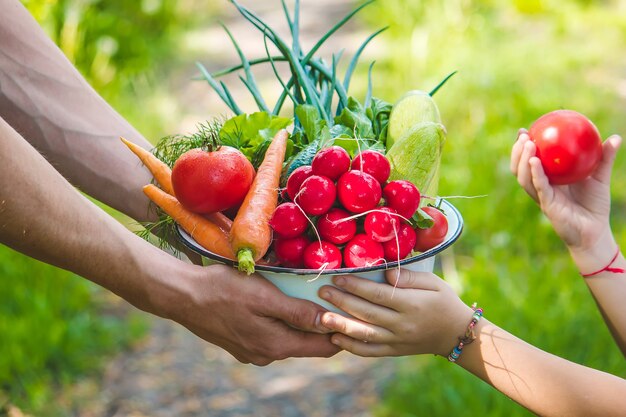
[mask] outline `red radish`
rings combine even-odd
[[[356,155],[351,165],[353,170],[359,170],[367,173],[373,176],[376,180],[382,184],[386,182],[389,177],[391,168],[390,169],[390,164],[386,157],[381,153],[373,150],[366,150]]]
[[[399,229],[400,221],[401,219],[394,214],[398,213],[394,209],[387,207],[382,207],[367,214],[365,218],[364,227],[366,233],[368,237],[377,242],[386,242],[395,239],[396,234]]]
[[[356,213],[361,213],[372,209],[376,207],[380,201],[382,192],[380,184],[372,175],[360,171],[352,170],[342,175],[338,181],[337,188],[340,202],[347,210]]]
[[[420,200],[420,193],[416,186],[410,182],[405,180],[396,180],[388,183],[383,190],[383,194],[387,206],[393,208],[402,216],[407,219],[410,219],[414,214],[419,206]]]
[[[415,228],[416,236],[416,243],[414,249],[417,251],[424,252],[438,245],[444,241],[448,231],[448,222],[446,217],[441,210],[437,209],[437,208],[428,206],[421,209],[433,218],[434,225],[427,229]]]
[[[282,266],[292,268],[300,268],[304,266],[304,253],[305,249],[310,243],[309,238],[304,235],[300,235],[293,238],[279,238],[274,241],[274,249],[277,259]]]
[[[270,221],[270,225],[279,236],[285,238],[293,238],[305,232],[308,225],[308,219],[302,211],[296,204],[289,202],[280,205],[276,208]]]
[[[241,204],[250,188],[255,174],[253,166],[239,150],[226,146],[222,146],[217,150],[210,152],[200,149],[193,149],[186,152],[177,159],[172,169],[171,179],[176,198],[183,206],[190,211],[202,214],[218,212]]]
[[[344,221],[338,221],[350,217],[350,213],[344,210],[337,208],[332,208],[324,215],[319,218],[317,222],[317,229],[320,236],[323,239],[337,245],[344,244],[355,236],[357,229],[356,219],[352,219]]]
[[[288,196],[290,197],[293,202],[300,188],[302,183],[309,177],[313,174],[311,166],[302,166],[297,168],[292,172],[287,181],[286,187]]]
[[[330,209],[334,202],[336,197],[336,188],[333,181],[326,177],[316,175],[312,175],[303,182],[294,201],[303,209],[306,214],[317,216],[325,213]]]
[[[336,181],[339,177],[350,169],[350,156],[346,150],[339,146],[333,146],[320,150],[315,156],[312,165],[313,174],[327,177],[334,181]]]
[[[344,262],[347,267],[364,267],[378,265],[384,262],[384,250],[382,244],[374,241],[365,234],[358,234],[344,247]]]
[[[341,267],[342,261],[341,251],[334,245],[325,241],[315,241],[307,246],[304,251],[304,264],[307,269],[336,269]]]
[[[414,247],[416,242],[416,232],[408,223],[401,223],[397,235],[398,235],[397,242],[395,237],[391,240],[383,243],[384,255],[386,260],[391,262],[401,260],[405,258],[410,254]]]

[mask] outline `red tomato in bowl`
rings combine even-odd
[[[250,188],[255,174],[255,170],[249,160],[237,149],[223,145],[216,151],[208,152],[201,149],[193,149],[186,152],[177,159],[172,170],[172,183],[176,197],[183,206],[191,211],[202,214],[223,211],[241,204]]]
[[[416,235],[416,242],[414,247],[415,251],[424,252],[431,249],[440,244],[444,241],[448,231],[448,222],[446,217],[442,211],[434,207],[428,206],[421,209],[433,218],[433,225],[429,228],[425,229],[417,228],[415,229]]]
[[[557,110],[544,115],[532,124],[528,133],[531,139],[536,145],[536,155],[541,161],[544,170],[551,184],[557,185],[570,184],[580,181],[586,178],[596,169],[602,158],[602,141],[598,130],[592,122],[580,113],[570,110]]]

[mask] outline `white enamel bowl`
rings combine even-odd
[[[273,266],[259,265],[255,267],[256,271],[270,281],[286,294],[290,296],[312,301],[332,311],[338,311],[335,307],[318,297],[318,289],[325,285],[332,285],[332,276],[350,274],[379,282],[385,282],[384,271],[398,266],[397,262],[369,267],[333,269],[320,272],[307,269],[297,269]],[[412,271],[418,271],[433,272],[435,256],[450,247],[459,237],[463,228],[463,220],[458,210],[451,204],[445,200],[441,200],[441,207],[445,213],[448,221],[448,232],[444,241],[439,245],[427,251],[400,261],[401,267]],[[208,251],[201,246],[187,233],[179,227],[177,227],[180,239],[188,247],[195,252],[214,261],[229,265],[235,266],[236,262]]]

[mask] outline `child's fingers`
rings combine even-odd
[[[532,157],[529,161],[533,185],[537,195],[536,199],[542,207],[547,206],[554,197],[554,188],[550,185],[549,180],[544,171],[540,160],[536,157]]]
[[[336,334],[332,336],[331,341],[342,349],[357,355],[367,357],[372,357],[393,356],[394,352],[391,346],[383,344],[366,343],[346,336],[341,334]]]
[[[521,157],[518,166],[517,176],[518,182],[527,193],[535,200],[537,200],[537,193],[535,189],[533,184],[529,162],[530,158],[534,157],[536,150],[536,148],[533,142],[527,139],[524,144]]]
[[[331,330],[341,333],[355,339],[368,343],[390,343],[394,341],[394,334],[388,330],[381,327],[366,323],[356,319],[348,318],[336,313],[327,312],[322,315],[321,322],[324,326]]]
[[[517,139],[512,149],[511,154],[510,169],[513,175],[517,176],[518,167],[524,145],[525,142],[529,140],[528,136],[523,128],[519,130]]]
[[[603,154],[601,163],[593,175],[594,178],[601,182],[606,184],[610,183],[611,175],[616,154],[621,144],[622,138],[617,135],[613,135],[606,140],[603,144]]]
[[[345,292],[331,286],[325,286],[321,288],[319,294],[321,298],[331,303],[340,309],[366,322],[386,326],[393,325],[397,320],[397,313],[393,310],[383,306],[393,301],[398,302],[398,298],[392,300],[392,292],[393,288],[383,284],[379,284],[366,280],[360,280],[357,278],[354,277],[353,284],[346,287],[342,286],[347,292]],[[377,289],[373,289],[370,287],[377,287]],[[370,286],[365,284],[373,284]]]
[[[400,288],[407,288],[434,291],[440,290],[442,282],[439,277],[431,273],[410,271],[406,269],[400,269],[394,268],[394,269],[386,271],[386,279],[392,286]]]
[[[355,276],[346,275],[344,276],[335,276],[333,279],[333,283],[338,287],[348,292],[371,302],[375,304],[391,308],[393,309],[396,303],[392,299],[394,292],[393,288],[388,285],[375,282],[364,278],[360,278]]]

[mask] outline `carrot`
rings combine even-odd
[[[266,253],[271,243],[272,234],[269,222],[277,205],[278,197],[279,181],[289,133],[283,129],[276,134],[267,150],[263,161],[259,168],[251,186],[233,222],[230,237],[232,250],[237,256],[239,270],[250,274],[254,272],[255,262],[261,259]]]
[[[164,191],[173,196],[175,195],[171,179],[171,170],[168,165],[160,160],[150,152],[143,148],[133,143],[122,137],[119,137],[122,141],[142,162],[152,174],[156,181]],[[207,219],[214,223],[225,232],[229,232],[233,221],[219,211],[215,213],[206,214]]]
[[[187,210],[179,203],[174,196],[170,195],[154,185],[150,184],[143,187],[144,193],[165,212],[171,217],[199,244],[211,252],[230,259],[235,259],[235,257],[228,240],[228,235],[216,225],[202,216]]]
[[[156,181],[164,191],[171,195],[175,195],[171,179],[171,170],[168,165],[163,162],[147,150],[133,143],[122,137],[119,137],[122,141],[141,161],[152,174]]]
[[[207,214],[204,217],[216,225],[221,229],[227,234],[229,234],[232,227],[233,221],[222,213],[220,212],[213,213]]]

